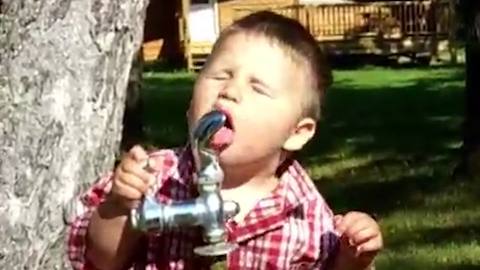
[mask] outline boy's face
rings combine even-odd
[[[301,104],[307,88],[306,76],[304,70],[278,45],[259,35],[242,33],[235,33],[225,39],[216,51],[196,81],[189,111],[189,123],[195,123],[206,113],[217,107],[227,111],[230,115],[234,133],[232,144],[220,152],[220,160],[223,165],[238,165],[264,161],[277,157],[281,149],[292,150],[299,150],[313,135],[316,123],[311,119],[300,118],[302,110]]]

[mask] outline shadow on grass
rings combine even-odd
[[[463,105],[462,72],[456,68],[452,71],[433,78],[418,76],[411,80],[407,79],[388,83],[396,71],[380,74],[383,78],[370,78],[380,83],[368,83],[369,78],[356,78],[352,76],[339,81],[328,94],[324,120],[320,125],[318,135],[306,148],[300,156],[305,165],[312,167],[339,162],[348,164],[329,176],[315,175],[318,185],[336,210],[359,209],[384,215],[398,208],[411,207],[418,205],[417,199],[424,195],[442,191],[453,183],[446,179],[453,162],[456,158],[458,146],[461,141],[461,125],[463,114]],[[349,158],[366,157],[372,159],[364,164],[348,166]],[[413,70],[411,75],[418,71],[430,75],[424,70]],[[363,80],[368,86],[356,83]],[[365,75],[372,76],[374,72]]]
[[[454,264],[447,263],[440,265],[433,265],[430,263],[417,260],[392,260],[387,263],[377,265],[379,270],[383,269],[396,270],[428,270],[432,269],[439,270],[476,270],[480,269],[480,265],[464,263],[460,264],[452,263]]]
[[[458,123],[463,116],[463,92],[460,86],[449,86],[449,82],[458,82],[460,74],[454,73],[451,77],[443,78],[421,78],[412,82],[389,86],[373,87],[365,89],[348,80],[339,81],[335,87],[328,92],[324,121],[320,123],[319,134],[304,152],[305,156],[316,156],[322,153],[333,152],[345,145],[351,145],[357,153],[369,153],[381,151],[392,151],[398,154],[413,153],[437,152],[447,143],[460,138]]]
[[[447,226],[441,227],[424,229],[415,231],[415,235],[408,236],[410,241],[405,241],[405,236],[395,237],[396,236],[391,237],[388,241],[389,248],[401,248],[406,246],[412,243],[421,244],[431,244],[436,245],[449,244],[453,242],[457,244],[464,243],[471,243],[474,239],[478,239],[478,235],[480,235],[480,224],[460,224],[458,225]]]
[[[448,269],[451,270],[476,270],[480,269],[480,265],[478,264],[455,264],[457,265],[452,265],[448,266]]]
[[[343,182],[332,180],[319,183],[319,188],[325,195],[327,199],[334,207],[337,212],[345,212],[353,210],[361,211],[373,214],[379,217],[385,216],[399,208],[404,209],[414,209],[422,205],[424,196],[444,190],[450,183],[447,181],[439,181],[435,175],[422,175],[407,176],[401,177],[387,181],[380,179],[372,179],[368,181],[359,182],[347,181]]]

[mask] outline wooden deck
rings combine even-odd
[[[212,43],[204,42],[192,42],[190,46],[190,49],[191,55],[188,61],[189,61],[189,70],[197,72],[202,68],[206,61],[212,49],[213,44]]]
[[[329,40],[336,38],[341,40],[354,38],[360,35],[382,35],[386,37],[395,37],[399,38],[405,35],[426,35],[440,32],[448,35],[448,2],[444,1],[438,2],[435,8],[432,1],[398,1],[396,2],[381,2],[342,4],[334,5],[304,6],[300,5],[271,9],[270,10],[288,17],[298,20],[320,41],[325,39]],[[258,10],[243,7],[235,9],[235,20]]]
[[[449,1],[398,1],[392,2],[356,3],[349,4],[308,6],[298,5],[271,7],[267,8],[263,5],[245,5],[233,7],[232,21],[260,10],[269,10],[297,20],[309,30],[329,54],[376,54],[380,55],[419,54],[428,54],[434,52],[439,42],[448,38],[451,15],[449,11]],[[189,69],[198,70],[210,51],[212,44],[199,44],[191,43],[191,58],[197,60],[190,62]]]

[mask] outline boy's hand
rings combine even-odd
[[[340,246],[337,261],[343,267],[338,267],[338,269],[368,269],[373,263],[373,261],[378,252],[383,248],[383,238],[379,227],[377,223],[373,218],[366,214],[361,212],[350,212],[342,216],[342,215],[335,216],[335,228],[340,236]]]
[[[148,189],[156,180],[153,174],[150,174],[145,168],[148,162],[148,155],[142,147],[134,145],[128,153],[126,153],[117,167],[113,178],[112,189],[110,194],[112,201],[124,208],[131,209],[138,207],[141,199]]]

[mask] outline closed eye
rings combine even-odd
[[[263,87],[259,85],[253,84],[252,87],[253,90],[258,93],[263,95],[270,96],[270,95]]]
[[[208,75],[207,77],[214,80],[218,80],[221,81],[229,79],[231,77],[229,72],[223,71],[219,71],[221,72],[214,72]]]
[[[254,91],[258,93],[269,97],[273,97],[272,94],[271,90],[265,83],[260,80],[256,78],[252,78],[250,82],[251,86]]]
[[[209,78],[216,80],[227,80],[228,78],[228,76],[222,75],[218,76],[212,76]]]

